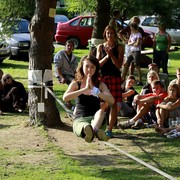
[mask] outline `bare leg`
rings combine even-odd
[[[105,112],[101,109],[98,111],[97,111],[94,117],[94,119],[91,124],[94,131],[94,133],[99,140],[104,141],[108,141],[109,139],[108,135],[107,137],[104,130],[102,129],[100,129],[104,120],[105,116]]]
[[[166,110],[162,109],[157,109],[156,111],[157,123],[159,127],[164,127],[165,120],[168,118],[169,114],[170,113]]]
[[[141,71],[140,66],[136,66],[138,77],[140,82],[142,82]]]
[[[111,131],[112,131],[113,128],[117,120],[117,103],[114,103],[110,110],[109,119],[109,123],[108,130]]]
[[[170,132],[171,130],[175,129],[175,127],[171,128],[157,127],[155,127],[156,132],[157,132],[163,135],[166,133]]]
[[[126,77],[128,71],[129,65],[128,63],[125,63],[123,67],[122,74],[122,81],[124,81]]]
[[[131,120],[135,122],[136,121],[141,118],[142,118],[142,116],[146,114],[146,112],[147,114],[150,108],[149,104],[144,104],[141,108],[137,113]]]
[[[134,117],[130,119],[130,120],[123,123],[120,123],[118,126],[119,128],[124,129],[131,127],[134,123],[135,125],[135,122],[141,118],[142,118],[142,116],[146,114],[146,112],[147,114],[151,106],[149,105],[151,104],[144,104]]]
[[[133,61],[130,65],[129,72],[130,75],[133,75],[134,73],[135,66]]]
[[[103,110],[101,109],[97,111],[94,116],[94,119],[91,124],[94,130],[95,129],[99,129],[101,126],[104,120],[105,116],[105,114]]]

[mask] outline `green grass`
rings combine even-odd
[[[24,163],[19,160],[21,158],[26,154],[35,155],[40,152],[36,148],[26,149],[9,149],[0,146],[0,179],[17,180],[22,179],[38,179],[36,180],[45,179],[53,179],[85,180],[83,179],[92,180],[100,180],[104,179],[109,180],[119,180],[123,179],[132,180],[143,179],[160,180],[167,179],[136,162],[113,150],[115,154],[114,156],[105,155],[97,156],[104,161],[104,163],[97,161],[98,159],[91,160],[90,157],[95,155],[89,154],[89,158],[81,156],[79,160],[73,158],[67,155],[49,140],[46,146],[42,147],[41,152],[43,154],[50,154],[53,156],[48,159],[46,159],[41,162],[36,164],[30,163]],[[138,131],[132,130],[125,131],[129,135],[125,138],[121,138],[114,141],[114,144],[135,156],[175,177],[180,177],[180,173],[179,169],[180,165],[180,159],[179,150],[180,146],[179,139],[168,139],[159,135],[152,129],[143,129]],[[28,62],[9,60],[4,60],[3,64],[0,65],[4,73],[9,73],[17,80],[22,82],[28,90]],[[19,121],[28,120],[28,114],[22,114],[10,113],[5,116],[0,116],[0,131],[8,131],[12,128],[17,128]],[[175,78],[175,72],[177,67],[180,67],[180,51],[170,53],[169,79],[171,80]],[[56,79],[54,79],[54,90],[56,95],[61,99],[63,94],[67,87],[67,85],[58,84]],[[79,60],[82,55],[89,53],[87,49],[82,50],[74,50],[75,55],[77,55]],[[41,127],[37,127],[36,131],[47,141],[47,134]],[[143,82],[145,82],[147,70],[143,68]],[[64,110],[57,104],[62,116],[65,114]],[[119,130],[114,130],[115,134],[119,135]],[[141,88],[136,87],[138,91]],[[60,49],[56,49],[57,52]],[[7,124],[2,126],[1,124]]]

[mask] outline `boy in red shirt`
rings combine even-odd
[[[134,98],[134,102],[136,103],[137,107],[136,112],[137,110],[137,114],[134,117],[127,121],[123,123],[120,123],[119,126],[121,129],[125,129],[131,127],[136,128],[136,125],[138,128],[138,123],[142,122],[142,116],[146,115],[149,111],[153,109],[153,110],[155,114],[156,105],[161,103],[163,99],[167,96],[167,94],[164,90],[163,83],[162,85],[161,81],[156,80],[151,83],[153,93],[151,93],[143,95],[136,95]]]

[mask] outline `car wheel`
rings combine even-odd
[[[17,60],[18,58],[18,56],[17,55],[13,55],[11,52],[10,55],[9,59],[12,60]]]
[[[13,56],[11,52],[10,55],[9,59],[11,60],[15,59],[15,58],[14,54]]]
[[[71,37],[67,39],[73,41],[74,45],[74,47],[75,49],[80,47],[80,42],[78,38],[76,37]]]

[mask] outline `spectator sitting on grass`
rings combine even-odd
[[[148,65],[149,72],[151,70],[152,70],[156,71],[159,76],[159,80],[163,83],[165,89],[167,92],[167,90],[169,83],[169,79],[167,74],[165,73],[161,73],[160,74],[159,69],[156,63],[152,63]]]
[[[72,53],[74,49],[74,45],[73,41],[69,40],[65,43],[65,50],[63,50],[59,51],[55,54],[54,59],[55,77],[58,78],[59,83],[65,84],[63,83],[65,83],[69,85],[74,79],[75,74],[78,64],[78,62],[76,58],[73,53]],[[72,108],[72,104],[70,101],[66,103],[67,108],[70,109]]]
[[[161,103],[156,106],[156,110],[157,124],[160,128],[161,127],[167,126],[168,122],[167,122],[169,117],[170,117],[174,119],[177,117],[180,117],[180,98],[180,93],[179,88],[177,84],[170,84],[168,87],[168,95]]]
[[[151,84],[154,80],[159,80],[159,77],[156,71],[152,70],[150,70],[147,74],[147,82],[143,87],[141,90],[140,95],[149,94],[147,93],[152,93],[152,89]]]
[[[132,104],[134,97],[134,96],[138,94],[136,90],[134,89],[135,77],[133,75],[129,75],[126,80],[125,83],[124,88],[122,88],[122,102],[118,102],[118,107],[120,108],[119,113],[118,115],[121,116],[131,117],[131,116],[135,115],[136,111],[133,107]]]
[[[174,83],[178,85],[180,90],[180,68],[177,68],[176,71],[176,76],[177,78],[171,81],[170,84],[174,84]]]
[[[4,112],[6,112],[14,110],[18,112],[22,112],[26,109],[27,97],[27,93],[22,83],[14,80],[10,74],[3,74],[2,79],[2,86],[3,84],[2,92],[2,96],[0,105],[0,109]]]
[[[149,112],[150,111],[155,114],[155,110],[157,105],[162,102],[162,101],[167,95],[168,94],[164,92],[164,89],[162,84],[160,81],[154,80],[151,85],[152,87],[153,93],[149,93],[144,95],[136,95],[134,98],[134,100],[137,105],[137,113],[134,117],[127,121],[118,125],[121,129],[124,129],[132,127],[132,128],[137,129],[141,127],[143,123],[143,119],[142,121],[143,116]]]

